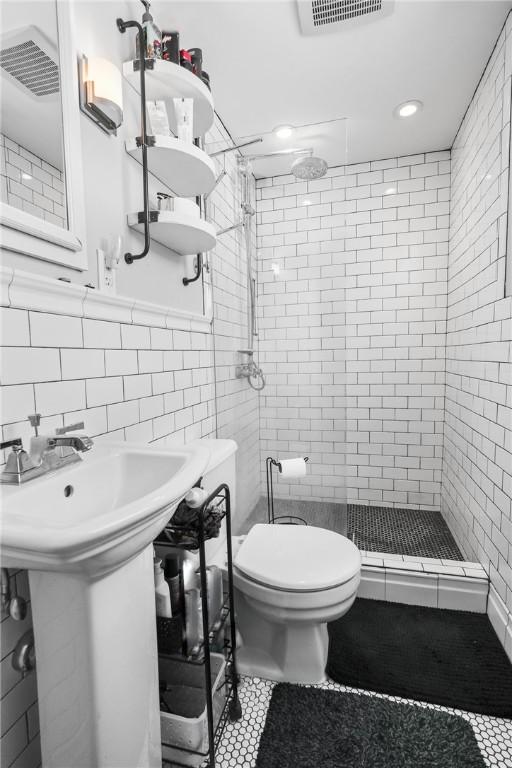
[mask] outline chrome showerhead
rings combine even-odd
[[[310,180],[320,178],[326,174],[328,167],[327,162],[319,157],[313,156],[313,148],[290,148],[266,153],[245,156],[238,159],[239,169],[243,175],[247,175],[252,170],[250,163],[254,161],[266,159],[271,159],[288,155],[299,155],[293,163],[291,167],[291,173],[297,178],[304,180]]]
[[[291,167],[292,174],[297,178],[303,180],[311,180],[323,177],[326,173],[328,168],[327,162],[320,158],[310,155],[311,156],[301,157],[294,161]]]

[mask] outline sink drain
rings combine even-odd
[[[64,496],[67,498],[71,497],[73,495],[74,491],[74,489],[72,485],[66,485],[64,489]]]

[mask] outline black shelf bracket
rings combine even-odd
[[[131,264],[136,260],[144,258],[149,252],[151,241],[150,234],[148,169],[147,156],[148,141],[146,119],[146,108],[145,75],[146,68],[152,68],[153,64],[150,59],[146,63],[145,56],[144,33],[142,26],[136,21],[132,20],[128,21],[118,18],[116,22],[119,32],[124,34],[129,27],[137,29],[139,57],[133,68],[140,73],[140,95],[141,117],[141,134],[138,138],[142,152],[143,182],[143,217],[144,231],[144,247],[140,254],[124,253],[124,259],[127,264]]]
[[[144,223],[147,217],[150,222],[158,222],[159,218],[159,211],[152,210],[147,214],[143,211],[138,212],[137,217],[138,215],[138,223]]]
[[[198,253],[196,257],[196,261],[194,277],[190,278],[184,277],[182,281],[183,285],[187,286],[190,284],[195,282],[201,277],[203,268],[203,257],[201,253]]]

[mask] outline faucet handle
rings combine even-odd
[[[55,431],[55,435],[63,435],[69,432],[74,431],[81,429],[84,429],[84,421],[78,422],[74,424],[65,426],[61,428],[57,428]]]
[[[38,427],[40,426],[41,418],[41,414],[39,413],[36,413],[32,414],[27,417],[31,425],[35,430],[35,435],[38,436]]]

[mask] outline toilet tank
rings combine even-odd
[[[210,452],[210,459],[203,476],[201,485],[209,495],[219,486],[224,483],[228,485],[230,491],[231,511],[231,519],[234,520],[236,515],[236,452],[238,448],[237,443],[230,439],[221,439],[206,438],[193,442],[208,448]],[[224,520],[219,537],[209,540],[206,544],[206,557],[208,564],[224,565],[226,558],[226,524]]]

